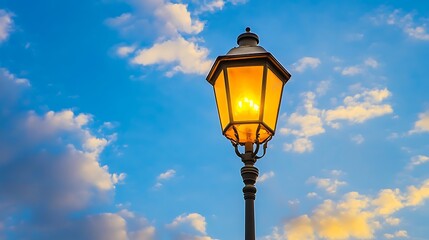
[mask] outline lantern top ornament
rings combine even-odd
[[[267,52],[263,47],[259,46],[258,47],[259,42],[259,38],[257,34],[250,32],[250,27],[247,27],[245,33],[240,34],[237,38],[237,44],[240,46],[232,48],[226,55],[240,55],[244,54],[263,53],[267,53]]]

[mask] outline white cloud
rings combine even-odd
[[[129,239],[132,240],[150,240],[155,239],[155,234],[156,230],[155,227],[151,226],[144,228],[143,229],[132,232],[129,233]]]
[[[313,143],[307,138],[297,138],[294,142],[290,144],[286,143],[284,144],[283,149],[286,151],[291,151],[299,153],[310,152],[313,150]]]
[[[378,61],[377,61],[373,58],[369,57],[361,64],[356,65],[352,66],[344,67],[340,67],[338,66],[334,68],[334,70],[339,72],[344,76],[353,76],[357,75],[362,74],[368,70],[368,68],[376,69],[379,65]]]
[[[408,234],[407,231],[403,230],[399,230],[392,234],[387,233],[383,235],[386,239],[401,238],[408,238]]]
[[[304,103],[300,110],[291,114],[287,120],[286,127],[280,128],[280,133],[286,135],[291,134],[297,137],[292,143],[288,143],[284,144],[283,149],[286,151],[292,151],[300,153],[309,152],[313,151],[313,146],[312,142],[309,137],[321,134],[325,132],[325,131],[321,117],[321,111],[315,107],[316,103],[315,101],[316,95],[312,92],[307,92],[302,95]]]
[[[422,113],[419,114],[419,120],[417,120],[414,124],[414,128],[408,132],[410,134],[428,132],[429,132],[429,111]]]
[[[167,74],[167,76],[171,76],[178,72],[190,74],[206,74],[211,67],[212,61],[208,59],[208,49],[200,46],[195,42],[190,41],[180,37],[177,38],[168,40],[159,43],[155,43],[152,47],[139,50],[136,55],[132,60],[132,63],[145,66],[157,64],[164,65],[172,65],[172,69]]]
[[[157,176],[157,181],[155,185],[154,186],[155,189],[160,189],[163,185],[162,181],[167,181],[171,179],[176,176],[176,171],[174,169],[170,169],[165,172],[162,173]]]
[[[27,87],[31,86],[31,85],[28,79],[16,77],[14,74],[10,73],[8,69],[4,68],[0,68],[0,79],[5,82],[7,81],[12,82],[18,85],[27,86]]]
[[[372,204],[375,208],[375,212],[380,215],[384,216],[388,216],[401,209],[405,206],[403,202],[404,198],[401,194],[399,190],[400,189],[384,189],[379,192],[378,197],[373,200],[372,199]]]
[[[106,22],[109,26],[116,28],[124,35],[131,35],[137,32],[141,32],[141,28],[149,29],[152,34],[155,34],[161,37],[174,37],[181,36],[181,34],[199,34],[204,28],[204,22],[192,17],[187,4],[179,3],[174,3],[167,1],[132,1],[131,3],[134,7],[133,11],[124,13],[116,17],[107,19]]]
[[[350,139],[357,144],[361,144],[365,141],[364,137],[360,134],[354,136]]]
[[[412,156],[409,167],[412,168],[419,165],[423,164],[429,161],[429,156],[422,155],[418,155],[413,157]]]
[[[188,214],[183,214],[175,218],[172,223],[168,224],[167,223],[167,227],[178,233],[175,239],[182,240],[186,240],[190,239],[195,240],[214,240],[213,238],[207,235],[206,230],[206,222],[205,217],[197,213],[192,213]],[[186,227],[190,227],[193,231],[186,230]]]
[[[309,192],[307,195],[308,198],[315,198],[319,195],[315,192]]]
[[[77,114],[71,110],[51,111],[41,114],[27,109],[26,105],[19,105],[20,95],[20,89],[30,87],[5,69],[0,69],[0,110],[7,106],[8,112],[0,112],[2,121],[0,128],[0,190],[0,223],[5,223],[6,232],[13,228],[18,238],[27,239],[32,239],[36,236],[41,239],[110,239],[114,240],[129,239],[139,239],[130,237],[131,231],[144,231],[139,227],[128,227],[123,217],[118,214],[102,213],[94,215],[69,218],[71,212],[78,211],[84,212],[101,203],[105,204],[111,200],[112,193],[116,185],[125,179],[126,173],[111,173],[108,166],[100,164],[102,151],[113,141],[111,136],[95,135],[98,131],[91,128],[92,115],[83,113]],[[31,211],[31,218],[22,217],[22,211]],[[14,92],[14,98],[4,98],[5,94]],[[4,222],[5,218],[15,220]]]
[[[347,96],[343,101],[344,105],[331,110],[327,110],[325,113],[325,119],[329,125],[338,120],[344,120],[348,121],[352,123],[361,123],[369,119],[381,116],[392,113],[393,111],[392,107],[388,104],[383,104],[384,100],[391,96],[391,93],[386,89],[380,89],[366,90],[362,93],[351,96]]]
[[[86,217],[85,226],[88,230],[82,232],[90,232],[90,236],[86,236],[83,233],[83,238],[81,237],[78,239],[88,239],[89,237],[93,239],[98,239],[115,240],[113,239],[122,240],[127,240],[126,222],[123,218],[118,215],[110,213],[103,214]]]
[[[426,180],[420,187],[410,186],[407,189],[408,193],[406,197],[406,205],[409,206],[415,206],[422,205],[427,198],[429,198],[429,180]]]
[[[214,12],[218,10],[222,10],[225,5],[225,1],[223,0],[213,0],[209,2],[204,1],[201,6],[199,12],[204,12],[208,11],[210,12]]]
[[[408,238],[408,234],[407,231],[403,230],[398,230],[400,231],[395,232],[395,236],[397,237]]]
[[[170,169],[166,171],[167,172],[162,173],[157,177],[158,181],[163,180],[168,180],[174,177],[176,173],[177,172],[173,169]]]
[[[300,59],[297,62],[292,65],[293,69],[298,72],[302,72],[309,68],[314,69],[320,65],[321,63],[320,59],[312,57],[304,57]]]
[[[298,128],[296,129],[291,129],[283,128],[281,131],[284,133],[290,133],[297,136],[302,137],[308,137],[318,135],[324,133],[325,131],[322,120],[318,115],[319,114],[311,114],[301,115],[296,113],[292,113],[288,120],[288,124],[291,126]]]
[[[395,26],[399,28],[406,34],[410,37],[419,40],[425,41],[429,41],[429,34],[426,25],[426,20],[422,20],[423,23],[418,23],[414,18],[413,14],[407,13],[409,14],[405,14],[400,10],[397,9],[392,12],[388,14],[383,13],[376,17],[376,21],[381,21],[389,25]]]
[[[314,230],[312,226],[311,225],[311,221],[312,221],[307,215],[303,215],[301,216],[296,218],[286,223],[284,227],[286,232],[285,235],[285,239],[292,240],[306,239],[310,240],[314,240]]]
[[[31,86],[29,81],[24,78],[20,78],[13,74],[9,72],[9,70],[4,68],[0,68],[0,118],[4,118],[5,115],[12,114],[13,106],[14,106],[20,103],[20,98],[21,94]]]
[[[349,76],[353,76],[359,74],[363,72],[363,69],[358,66],[352,66],[344,68],[341,72],[342,75]]]
[[[134,52],[136,48],[135,46],[121,46],[116,49],[116,54],[120,57],[126,57],[133,53],[134,53]]]
[[[169,227],[174,228],[178,227],[178,226],[183,224],[187,224],[191,225],[194,229],[203,234],[206,234],[206,224],[205,217],[197,213],[192,213],[188,214],[183,214],[175,218],[172,223],[168,224]]]
[[[300,204],[300,201],[298,199],[294,199],[292,200],[288,200],[288,204],[290,208],[291,207],[294,208]]]
[[[37,193],[35,201],[42,200],[44,194],[54,194],[51,197],[55,204],[65,204],[64,209],[69,205],[74,208],[87,204],[93,194],[91,190],[93,188],[99,191],[111,191],[119,178],[124,178],[124,174],[115,175],[108,173],[108,167],[99,165],[99,158],[101,153],[107,145],[107,139],[95,137],[86,126],[92,118],[87,114],[80,114],[76,115],[70,110],[64,110],[59,112],[50,111],[41,117],[32,111],[26,114],[24,118],[17,121],[19,128],[14,131],[20,131],[27,140],[19,140],[14,138],[17,142],[16,146],[12,148],[22,151],[27,148],[33,151],[38,151],[34,147],[43,143],[46,152],[34,152],[33,158],[29,158],[26,166],[22,166],[22,170],[30,166],[35,170],[34,174],[27,177],[38,177],[37,169],[46,173],[45,177],[37,179],[41,182],[40,189],[35,188],[33,192]],[[64,185],[68,186],[69,190],[61,189],[51,189],[57,192],[45,193],[43,186],[43,181],[48,181],[49,177],[60,186]],[[19,152],[15,152],[9,159],[3,160],[12,164],[15,158],[19,158]],[[55,154],[48,154],[50,151],[59,152]],[[49,158],[52,158],[52,163],[47,162]],[[56,174],[49,173],[51,170]],[[17,189],[21,186],[15,186]]]
[[[262,183],[271,178],[275,176],[275,173],[272,171],[264,173],[262,175],[258,177],[257,181],[258,183]]]
[[[291,128],[281,128],[280,131],[283,134],[292,134],[298,137],[304,138],[313,136],[318,135],[325,132],[323,125],[322,119],[320,117],[321,111],[315,107],[315,99],[316,95],[312,92],[307,92],[301,95],[304,99],[304,104],[301,112],[305,112],[303,114],[296,112],[292,113],[290,117],[287,120],[287,125]],[[301,143],[307,142],[309,141],[304,140],[300,140]]]
[[[429,34],[426,29],[426,27],[422,25],[423,26],[411,27],[406,27],[404,30],[409,36],[420,40],[429,41]]]
[[[334,170],[329,171],[329,174],[335,177],[337,177],[341,176],[345,174],[343,171],[334,169]]]
[[[56,223],[57,230],[54,232],[48,232],[45,237],[39,239],[57,239],[70,240],[79,239],[88,240],[92,239],[115,240],[155,240],[155,236],[156,228],[148,224],[147,220],[134,214],[123,215],[122,213],[103,213],[99,214],[89,215],[82,218],[60,223]]]
[[[394,226],[399,225],[400,221],[400,219],[399,218],[389,217],[385,219],[385,222],[390,225]]]
[[[132,20],[133,19],[133,15],[130,13],[124,13],[119,16],[112,18],[110,18],[106,20],[107,24],[113,27],[120,27],[125,24],[126,24]]]
[[[204,28],[204,23],[196,19],[191,19],[191,14],[188,10],[188,6],[186,4],[178,3],[173,3],[168,2],[159,5],[154,12],[155,16],[160,20],[164,22],[164,27],[167,32],[173,35],[180,33],[197,34],[201,32]]]
[[[241,4],[243,4],[247,2],[249,0],[227,0],[230,2],[234,5]]]
[[[310,138],[321,134],[325,133],[325,124],[336,129],[340,128],[340,120],[344,120],[353,123],[362,123],[370,119],[388,114],[393,112],[392,106],[383,102],[392,94],[385,88],[383,89],[359,89],[361,93],[345,97],[343,101],[344,104],[332,109],[318,109],[316,106],[316,95],[313,91],[302,94],[303,100],[303,104],[287,118],[285,126],[279,128],[280,134],[285,135],[293,135],[296,139],[291,143],[284,143],[283,150],[288,151],[292,151],[300,153],[309,152],[313,150],[313,143]],[[365,139],[359,137],[353,140],[360,142]]]
[[[6,41],[9,36],[11,31],[12,31],[13,21],[12,16],[13,18],[13,14],[2,9],[0,9],[0,43]]]
[[[107,24],[119,30],[124,36],[128,36],[135,39],[141,38],[141,29],[146,29],[146,32],[152,33],[145,38],[154,40],[152,46],[121,46],[115,50],[118,56],[130,58],[130,63],[145,66],[155,65],[160,67],[159,69],[166,72],[165,76],[170,77],[179,72],[186,74],[198,74],[203,75],[207,73],[211,67],[212,61],[208,56],[209,50],[201,44],[205,41],[197,35],[203,31],[205,23],[198,19],[198,12],[208,11],[212,12],[219,9],[222,9],[226,2],[223,0],[213,0],[208,2],[193,2],[189,4],[197,5],[195,13],[191,13],[187,4],[179,3],[174,3],[167,1],[132,1],[133,11],[125,13],[117,17],[105,20]]]
[[[380,65],[379,64],[376,60],[372,58],[367,58],[369,59],[366,59],[364,63],[365,65],[370,67],[372,68],[376,68]]]
[[[309,183],[315,184],[317,187],[324,190],[328,193],[333,194],[337,192],[338,188],[347,184],[345,181],[339,181],[338,179],[326,178],[318,178],[314,176],[312,176],[306,181]]]
[[[325,95],[328,90],[330,86],[330,81],[325,80],[320,82],[319,83],[316,89],[316,93],[320,96]]]
[[[284,233],[279,233],[278,228],[274,228],[273,235],[264,237],[267,239],[295,240],[306,239],[325,239],[329,240],[352,239],[375,239],[375,233],[385,227],[389,227],[400,223],[400,219],[391,217],[393,214],[407,207],[414,207],[422,204],[425,200],[429,198],[429,180],[425,180],[421,186],[409,186],[406,192],[402,193],[397,189],[384,189],[380,190],[378,196],[374,198],[360,194],[356,192],[350,192],[342,196],[341,200],[337,201],[329,200],[324,201],[314,209],[310,215],[306,214],[297,217],[287,221],[284,225]],[[390,237],[407,238],[408,234],[405,230],[401,230],[386,236]]]
[[[113,173],[111,176],[111,180],[113,184],[123,183],[124,179],[125,181],[126,175],[125,173],[116,174],[118,173]]]

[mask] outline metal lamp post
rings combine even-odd
[[[255,183],[258,176],[258,170],[254,165],[258,159],[265,155],[268,141],[272,138],[275,132],[282,94],[283,87],[292,75],[275,59],[273,55],[260,46],[258,46],[259,38],[256,34],[250,32],[250,28],[246,28],[246,32],[238,36],[237,41],[239,46],[231,49],[226,55],[217,57],[206,79],[213,86],[223,135],[230,140],[235,149],[236,154],[240,157],[245,166],[241,168],[241,173],[245,186],[243,190],[245,202],[245,240],[255,240],[254,202],[256,193]],[[262,144],[263,148],[262,156],[257,155]],[[244,153],[240,153],[239,146],[244,146]]]

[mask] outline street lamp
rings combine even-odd
[[[254,165],[257,160],[265,155],[267,144],[275,132],[280,105],[283,87],[292,75],[275,59],[273,55],[260,46],[258,46],[259,38],[256,34],[250,32],[250,28],[246,28],[246,32],[238,36],[237,41],[239,46],[231,49],[226,55],[217,57],[206,79],[213,86],[223,135],[230,140],[234,147],[236,153],[242,160],[245,166],[241,168],[241,173],[245,186],[243,190],[245,202],[245,240],[255,240],[254,202],[256,191],[255,185],[259,171]],[[261,145],[263,145],[263,156],[257,156]],[[244,154],[239,151],[239,146],[244,146]]]

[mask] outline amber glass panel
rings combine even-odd
[[[281,99],[281,94],[283,86],[283,82],[267,67],[267,73],[266,90],[265,94],[264,113],[263,120],[265,124],[274,131],[276,126],[278,111]]]
[[[243,67],[230,67],[227,69],[232,115],[232,121],[256,121],[260,119],[262,86],[263,66],[247,66]]]
[[[261,125],[260,129],[259,130],[259,137],[260,138],[256,139],[256,132],[260,124],[256,123],[251,123],[253,124],[234,124],[237,130],[239,138],[238,141],[239,143],[243,144],[247,142],[258,142],[260,143],[265,141],[271,134],[268,130],[267,130]],[[230,139],[236,141],[235,132],[232,126],[228,128],[229,129],[225,132],[225,136]]]
[[[222,130],[223,131],[229,122],[228,104],[227,101],[225,83],[224,77],[224,73],[225,72],[221,71],[214,84],[214,88],[218,110],[219,115],[221,124]]]

